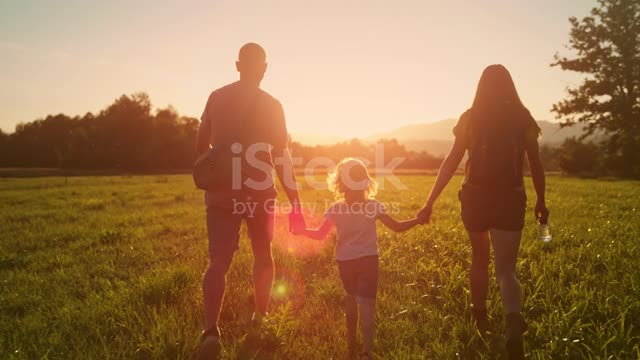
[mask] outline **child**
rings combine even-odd
[[[378,281],[378,256],[376,226],[376,219],[395,232],[403,232],[421,223],[416,219],[398,222],[385,212],[385,207],[374,198],[378,185],[370,176],[364,164],[359,159],[347,158],[340,162],[328,180],[330,188],[336,195],[337,201],[324,213],[324,221],[318,229],[297,229],[296,233],[318,240],[324,239],[335,224],[337,230],[336,255],[340,277],[346,292],[346,307],[347,339],[350,352],[355,351],[358,317],[363,341],[363,351],[361,359],[372,359],[375,328],[375,305]]]

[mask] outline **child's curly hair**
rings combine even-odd
[[[364,198],[374,198],[377,192],[378,184],[370,175],[364,163],[359,159],[349,157],[344,159],[339,162],[333,172],[330,173],[327,180],[329,188],[334,194],[337,200],[344,200],[347,193],[357,193],[362,192]]]

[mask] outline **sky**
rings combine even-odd
[[[0,0],[0,129],[13,133],[16,124],[59,113],[78,115],[101,110],[121,95],[143,91],[149,94],[155,107],[162,108],[171,105],[184,115],[199,117],[210,92],[239,78],[234,65],[239,47],[250,40],[260,43],[267,51],[269,67],[261,87],[283,102],[290,132],[324,136],[364,136],[405,125],[457,117],[471,104],[477,82],[484,67],[496,63],[504,64],[511,72],[523,102],[538,120],[553,120],[551,105],[564,97],[564,88],[579,83],[580,77],[549,66],[555,53],[571,54],[564,46],[569,42],[569,16],[584,17],[595,4],[596,0],[514,0],[322,1],[273,0],[269,1],[215,0],[204,1],[122,0],[98,1],[72,0],[64,1]]]

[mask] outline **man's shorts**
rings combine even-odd
[[[275,217],[275,199],[253,201],[249,199],[235,200],[225,204],[205,194],[206,212],[206,218],[210,258],[222,259],[230,262],[234,253],[239,247],[240,230],[242,221],[246,223],[254,255],[270,254],[270,245],[273,238]]]
[[[340,276],[346,293],[357,298],[360,301],[375,301],[377,292],[379,272],[379,266],[378,255],[368,256],[350,260],[337,261]]]
[[[523,188],[515,189],[486,189],[481,187],[468,186],[464,185],[458,194],[461,205],[461,216],[465,229],[470,232],[485,232],[491,229],[511,231],[522,231],[524,224],[526,205],[526,194]]]

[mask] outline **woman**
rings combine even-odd
[[[522,296],[520,285],[516,274],[516,261],[524,223],[526,199],[523,183],[523,160],[526,152],[537,197],[535,216],[542,224],[547,222],[549,213],[545,204],[545,177],[541,164],[537,140],[541,130],[521,101],[509,72],[503,65],[491,65],[484,70],[480,80],[472,107],[462,115],[454,129],[455,141],[452,149],[444,161],[428,199],[418,216],[425,222],[429,220],[434,202],[451,179],[467,150],[469,157],[465,167],[465,178],[459,194],[462,219],[472,244],[472,262],[470,274],[472,305],[472,312],[479,330],[483,333],[487,330],[488,323],[486,305],[488,289],[488,270],[491,241],[494,249],[495,270],[506,317],[507,352],[510,358],[524,358],[523,335],[527,327],[521,314]]]

